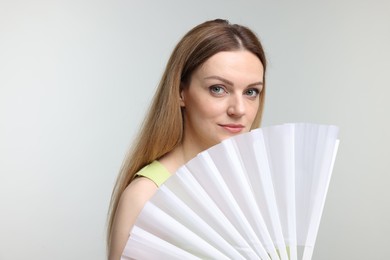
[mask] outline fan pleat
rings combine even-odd
[[[209,154],[206,150],[198,155],[198,160],[192,160],[187,164],[187,168],[191,171],[191,173],[205,190],[210,197],[241,235],[248,243],[255,252],[264,259],[270,259],[262,244],[246,218],[245,214],[241,210],[232,192],[225,183],[224,176],[226,179],[228,175],[218,170]]]
[[[323,209],[338,146],[338,128],[334,126],[303,123],[295,123],[262,128],[227,139],[203,152],[183,166],[164,183],[140,213],[123,253],[123,259],[279,259],[285,260],[311,259]]]

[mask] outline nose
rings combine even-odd
[[[240,117],[244,115],[245,113],[245,104],[242,96],[240,95],[241,96],[232,95],[230,98],[228,107],[227,112],[229,116],[234,117]]]

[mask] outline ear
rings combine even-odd
[[[185,107],[184,94],[183,88],[180,93],[180,99],[179,97],[180,101],[180,105],[181,107]]]
[[[183,82],[181,82],[180,85],[180,95],[179,97],[180,101],[180,105],[181,107],[185,107],[184,95],[184,91],[185,87]]]

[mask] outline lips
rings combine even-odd
[[[220,126],[226,130],[231,133],[237,133],[241,132],[244,128],[244,126],[240,124],[220,124]]]

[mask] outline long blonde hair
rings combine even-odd
[[[176,46],[170,57],[148,113],[129,154],[126,156],[112,194],[108,216],[107,242],[109,247],[111,239],[113,221],[122,193],[134,178],[136,173],[143,167],[174,149],[182,141],[183,131],[183,118],[179,100],[181,89],[187,86],[193,71],[215,54],[222,51],[232,51],[242,49],[250,51],[259,58],[264,68],[264,76],[266,69],[266,58],[261,43],[253,32],[246,27],[240,25],[232,24],[225,20],[219,19],[205,22],[195,27],[186,34]],[[264,86],[260,96],[260,106],[253,124],[252,129],[260,126],[265,98],[265,76],[263,82]]]

